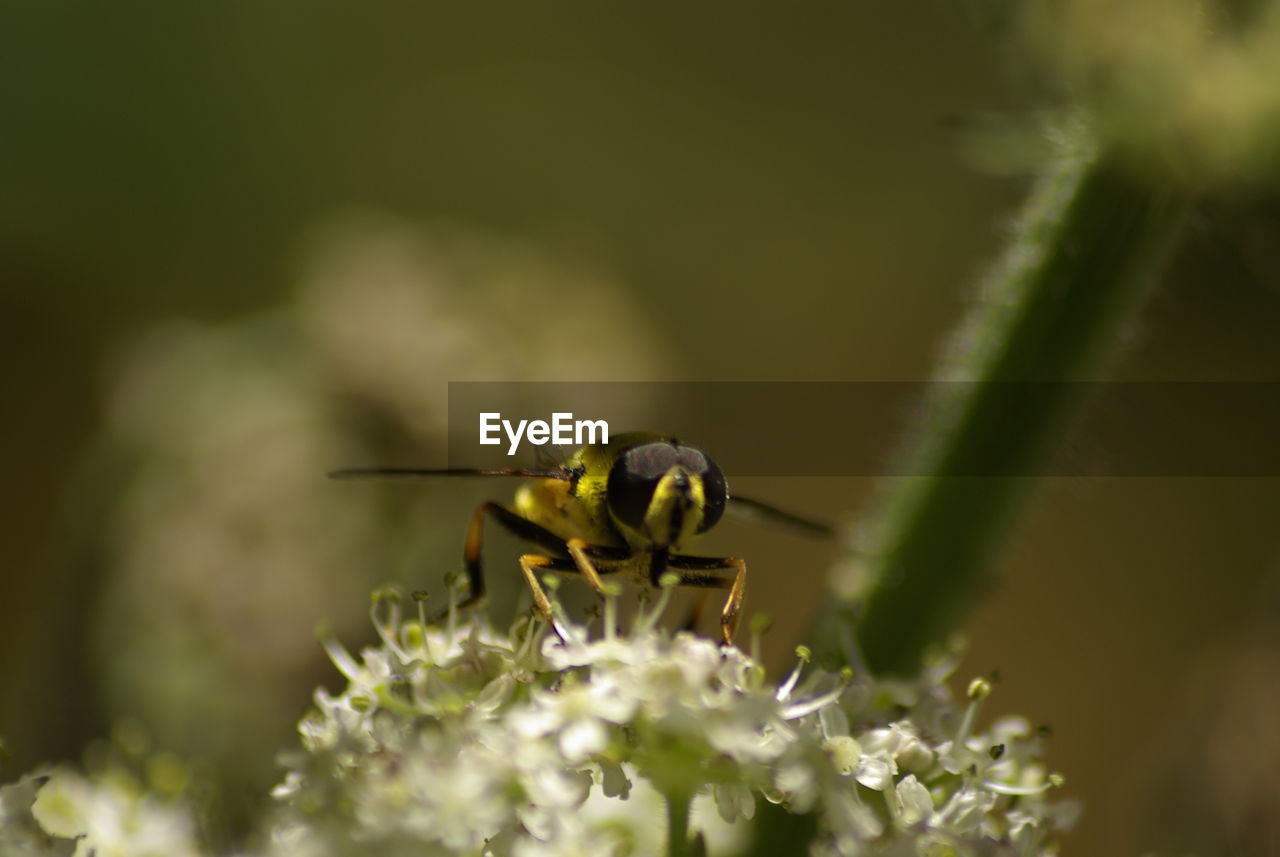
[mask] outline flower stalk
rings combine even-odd
[[[1082,388],[1112,352],[1122,328],[1143,304],[1149,285],[1184,224],[1188,201],[1181,190],[1140,181],[1081,126],[1072,128],[1058,140],[1061,156],[1033,193],[982,300],[955,341],[926,416],[904,451],[902,472],[928,475],[896,479],[861,533],[862,545],[832,575],[837,604],[818,622],[827,651],[839,650],[842,626],[855,628],[857,649],[874,673],[909,674],[918,669],[929,646],[946,643],[986,584],[986,571],[1037,471],[1082,401]],[[1016,407],[1010,407],[1011,386],[1017,386]]]
[[[689,829],[689,820],[692,796],[682,792],[671,792],[666,795],[668,826],[668,857],[692,857]]]

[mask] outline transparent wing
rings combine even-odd
[[[726,510],[738,519],[742,520],[766,523],[788,527],[812,536],[827,538],[835,537],[835,530],[832,525],[789,512],[767,503],[738,495],[730,495]]]

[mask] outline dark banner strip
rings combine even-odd
[[[601,441],[605,425],[611,437],[639,429],[656,431],[713,455],[726,474],[758,476],[897,476],[930,475],[911,471],[898,455],[911,430],[922,419],[946,419],[946,404],[966,392],[956,383],[868,382],[546,382],[459,382],[449,384],[449,467],[532,465],[553,462],[581,443]],[[946,475],[970,477],[1046,476],[1280,476],[1280,384],[1201,382],[1169,383],[1108,382],[1073,384],[1086,405],[1085,415],[1068,433],[1061,447],[1032,469],[1009,471],[998,453],[1006,438],[994,437],[952,462]],[[1012,415],[1033,410],[1037,399],[1054,392],[1050,384],[1012,382],[986,385],[985,394],[995,396]]]

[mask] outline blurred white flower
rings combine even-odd
[[[30,812],[46,833],[53,837],[75,841],[74,857],[195,857],[201,853],[196,843],[194,818],[187,808],[147,793],[135,782],[123,776],[106,776],[92,780],[68,768],[52,770],[36,795]]]

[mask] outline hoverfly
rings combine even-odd
[[[707,454],[672,437],[650,432],[630,432],[613,436],[608,443],[585,445],[556,467],[544,469],[505,468],[431,469],[383,467],[344,469],[329,474],[335,478],[381,477],[404,478],[443,476],[521,477],[527,480],[517,489],[512,506],[486,501],[473,512],[463,552],[469,591],[459,608],[482,604],[487,592],[482,559],[483,532],[486,519],[491,519],[515,536],[544,550],[520,556],[519,565],[541,617],[552,622],[551,604],[537,576],[544,571],[579,573],[599,595],[604,593],[603,577],[618,574],[644,586],[658,586],[660,578],[669,571],[678,575],[679,586],[728,591],[719,622],[724,643],[732,644],[745,593],[746,565],[742,558],[697,556],[684,553],[699,536],[714,527],[728,508],[818,535],[831,535],[831,527],[740,496],[730,495],[723,472]]]

